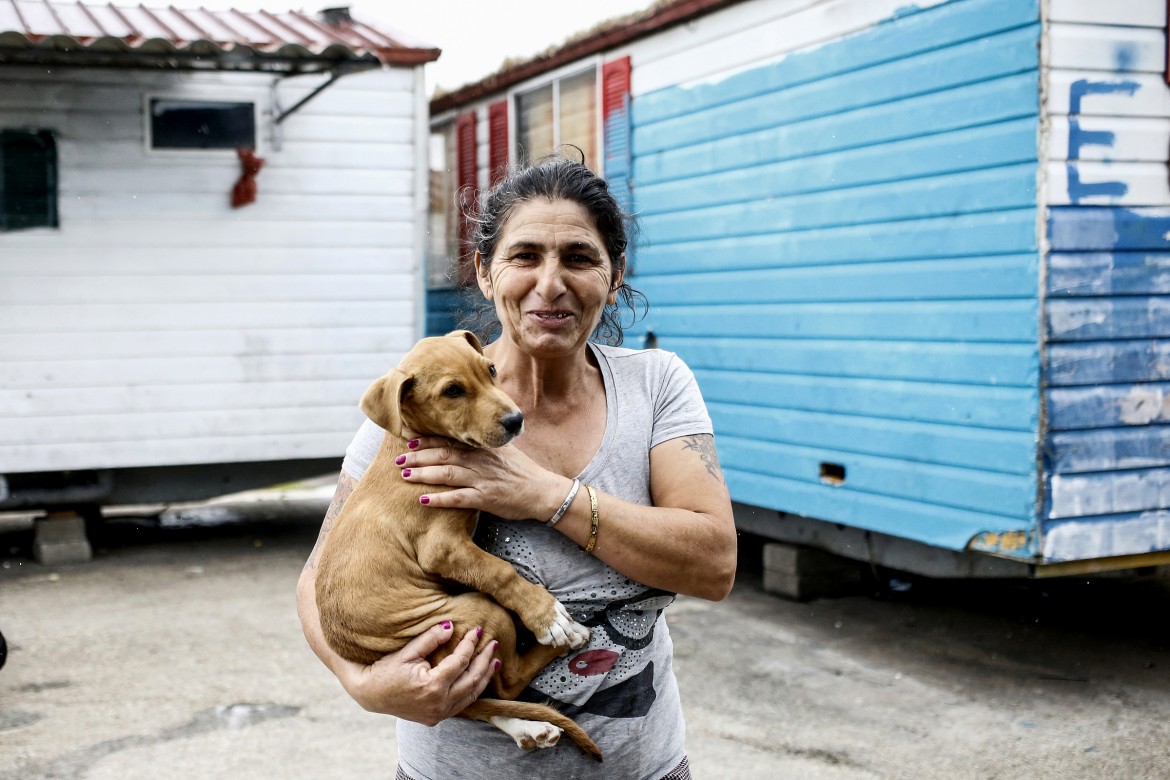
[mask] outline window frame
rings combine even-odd
[[[603,114],[602,56],[592,55],[574,61],[509,89],[506,93],[508,108],[508,145],[510,162],[520,161],[520,154],[518,134],[519,120],[517,105],[519,96],[553,85],[553,100],[554,150],[560,145],[560,82],[591,70],[594,74],[594,133],[596,141],[596,151],[595,172],[604,178],[606,157]]]
[[[194,103],[220,103],[249,104],[252,110],[254,137],[253,151],[258,155],[265,153],[261,120],[265,113],[261,106],[261,100],[255,96],[250,96],[239,99],[226,99],[220,91],[200,90],[181,94],[146,92],[142,93],[142,117],[144,129],[143,141],[145,154],[154,157],[221,159],[226,156],[234,158],[238,147],[208,148],[158,148],[154,146],[151,103],[156,100],[182,101]]]

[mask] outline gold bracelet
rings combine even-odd
[[[586,489],[588,493],[590,501],[591,517],[591,530],[589,539],[587,544],[584,548],[585,554],[592,554],[597,541],[599,519],[598,502],[594,488],[589,485],[585,485]]]

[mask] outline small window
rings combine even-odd
[[[571,144],[581,149],[585,156],[585,165],[598,170],[597,107],[596,70],[590,69],[554,81],[542,87],[516,95],[516,104],[518,161],[523,165],[553,152],[562,145]]]
[[[256,140],[254,107],[252,103],[240,103],[167,99],[151,99],[150,107],[151,148],[156,149],[220,149],[255,148]]]
[[[0,130],[0,230],[8,231],[38,227],[58,227],[57,190],[57,156],[54,136],[49,130],[33,131]]]

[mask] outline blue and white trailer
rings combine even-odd
[[[602,73],[624,60],[628,88],[602,117],[597,165],[634,208],[642,224],[631,281],[648,296],[652,309],[627,337],[679,353],[696,373],[713,418],[724,471],[744,530],[910,571],[945,576],[1043,576],[1150,566],[1170,562],[1170,92],[1166,80],[1166,2],[1148,0],[746,0],[720,3],[688,0],[655,7],[432,103],[432,128],[471,116],[476,142],[460,159],[478,163],[471,181],[486,187],[501,142],[514,152],[521,99],[543,79],[593,61]],[[597,105],[607,103],[608,79],[600,78]],[[512,118],[501,137],[492,113]]]

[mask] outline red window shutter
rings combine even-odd
[[[505,99],[490,105],[488,110],[489,132],[489,182],[492,187],[504,177],[509,163],[508,132],[508,101]]]
[[[465,211],[469,210],[473,213],[478,209],[478,182],[476,116],[475,110],[457,116],[456,124],[456,167],[457,185],[460,195],[458,203],[465,204],[458,214],[459,239],[461,247],[458,280],[460,284],[468,282],[472,277],[471,254],[472,223]]]
[[[631,147],[630,100],[631,64],[630,56],[602,64],[602,109],[605,159],[604,164],[604,175],[609,183],[611,190],[623,208],[631,212],[633,207],[630,178],[631,170]]]
[[[614,112],[624,111],[630,90],[631,62],[629,55],[619,59],[604,63],[602,68],[603,114],[603,119],[609,119]]]

